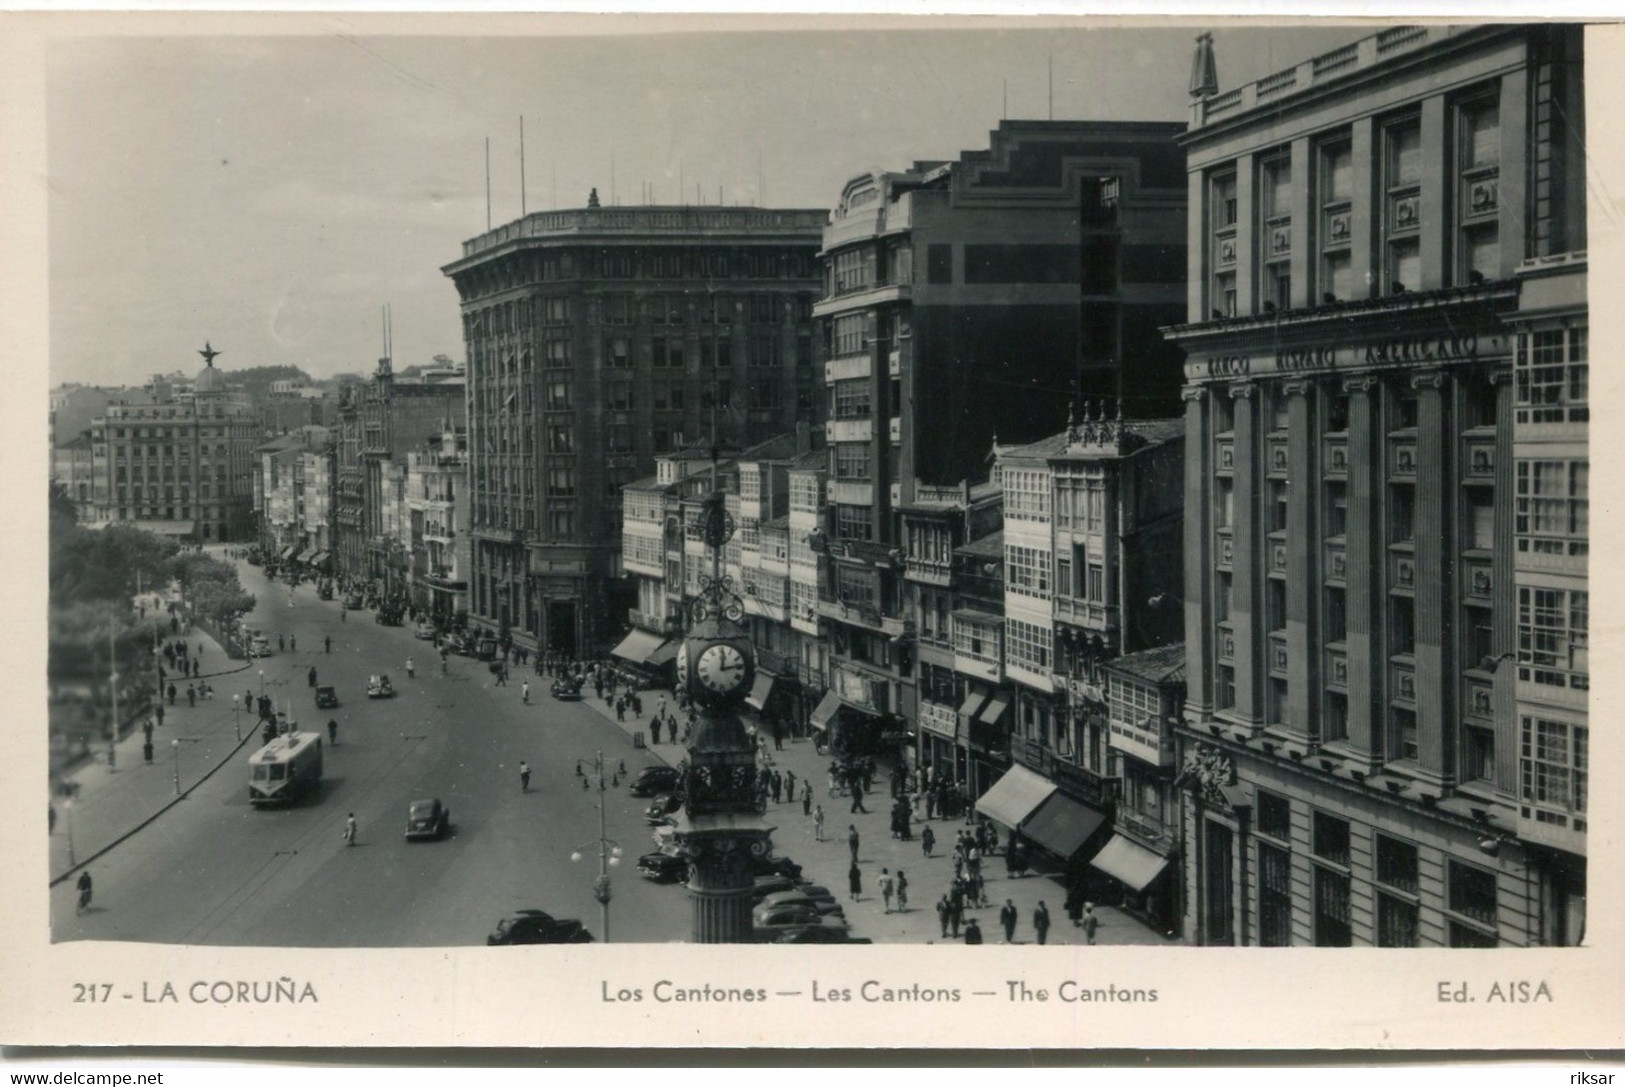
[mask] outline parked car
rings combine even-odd
[[[849,928],[841,925],[820,925],[787,930],[770,941],[774,943],[796,944],[819,943],[870,944],[874,941],[868,938],[852,936]]]
[[[343,603],[345,608],[352,610],[358,610],[364,607],[364,599],[363,594],[356,592],[350,592],[345,595]]]
[[[797,905],[784,905],[771,907],[758,907],[752,914],[753,930],[758,942],[776,941],[788,933],[805,931],[809,929],[829,929],[831,938],[838,933],[844,936],[850,932],[844,921],[825,917],[812,907]]]
[[[446,835],[450,827],[449,810],[438,798],[413,800],[409,805],[406,823],[405,836],[408,840],[426,838],[440,838]]]
[[[541,909],[520,909],[499,921],[487,940],[488,946],[531,944],[573,944],[593,942],[593,937],[578,919],[556,919]]]
[[[440,646],[450,652],[467,655],[470,651],[468,638],[461,631],[448,631],[440,637]]]
[[[335,688],[330,685],[322,685],[315,688],[315,706],[320,709],[339,707],[339,702]]]
[[[421,640],[433,640],[436,634],[436,630],[434,625],[430,620],[420,620],[414,625],[413,632],[414,638]]]
[[[663,823],[672,815],[681,809],[683,802],[683,796],[679,792],[664,796],[658,796],[645,810],[645,819],[652,825],[657,825]]]
[[[369,698],[380,698],[391,697],[395,694],[390,678],[386,673],[381,675],[373,675],[369,677],[367,692]]]
[[[793,880],[800,880],[802,873],[802,867],[788,857],[782,856],[758,857],[752,856],[750,863],[751,872],[754,877],[777,875],[785,876]]]
[[[831,896],[813,894],[806,890],[793,890],[773,893],[762,898],[756,903],[757,909],[797,905],[810,907],[823,916],[835,915],[844,918],[844,910],[840,903]]]
[[[686,858],[661,852],[646,853],[639,858],[636,868],[639,873],[654,882],[663,883],[687,881],[688,865]]]
[[[551,693],[553,698],[560,701],[580,701],[582,696],[580,684],[567,680],[557,680],[551,686]]]
[[[670,766],[648,766],[638,773],[631,783],[630,790],[632,795],[638,797],[650,797],[663,793],[675,792],[681,783],[681,776],[677,770]]]

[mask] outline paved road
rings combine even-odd
[[[53,890],[53,935],[56,940],[102,939],[214,945],[333,946],[439,946],[481,943],[498,916],[528,905],[583,919],[601,940],[600,913],[592,894],[595,844],[579,865],[568,860],[573,849],[597,840],[596,793],[582,790],[575,763],[602,748],[611,765],[635,770],[656,760],[635,748],[626,733],[582,703],[556,703],[533,681],[530,706],[521,705],[518,671],[509,687],[497,687],[485,664],[454,656],[444,678],[430,644],[412,639],[409,628],[378,626],[367,611],[340,618],[340,609],[303,585],[289,606],[286,587],[269,585],[256,568],[241,566],[244,585],[259,601],[250,624],[295,638],[298,646],[217,682],[217,702],[179,713],[157,735],[161,756],[154,766],[120,764],[117,787],[161,793],[173,775],[173,763],[226,757],[224,766],[142,830],[92,863],[96,901],[86,916],[75,916],[71,879]],[[265,690],[305,728],[324,728],[329,715],[339,719],[338,745],[328,748],[321,796],[287,810],[255,810],[247,801],[247,759],[258,739],[233,752],[229,695],[258,690],[263,667]],[[685,940],[691,927],[687,897],[647,883],[633,869],[637,855],[651,847],[640,801],[628,795],[624,784],[607,792],[607,834],[622,843],[626,861],[613,873],[612,937],[616,943]],[[436,794],[451,806],[453,834],[443,842],[408,843],[401,837],[407,803]],[[340,710],[316,712],[306,674],[313,665],[321,683],[338,687]],[[387,670],[400,693],[392,700],[365,699],[366,677]],[[340,839],[347,810],[357,813],[360,844],[347,848]],[[199,736],[204,742],[165,752],[170,734]],[[532,766],[531,792],[521,795],[517,766],[523,758]],[[408,654],[419,663],[416,680],[404,676]]]

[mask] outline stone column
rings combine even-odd
[[[1235,641],[1234,664],[1235,712],[1256,726],[1261,720],[1259,681],[1260,648],[1258,623],[1260,550],[1257,503],[1257,458],[1254,413],[1256,385],[1242,382],[1229,388],[1234,401],[1233,441],[1234,445],[1232,542],[1234,551],[1231,619]]]
[[[770,828],[759,826],[738,826],[730,815],[694,816],[687,828],[679,830],[678,838],[689,863],[688,889],[692,905],[693,941],[704,944],[753,942],[752,909],[752,859],[771,856]]]
[[[1289,466],[1287,502],[1286,640],[1288,657],[1288,686],[1285,724],[1290,735],[1305,740],[1319,737],[1320,681],[1321,667],[1317,658],[1322,646],[1315,630],[1321,581],[1319,519],[1315,513],[1321,488],[1315,429],[1312,424],[1310,398],[1316,387],[1309,381],[1292,381],[1282,386],[1288,395],[1288,438]]]
[[[1453,617],[1457,595],[1453,586],[1455,545],[1448,505],[1451,456],[1448,444],[1446,389],[1449,377],[1439,370],[1417,373],[1411,381],[1418,394],[1415,506],[1415,672],[1418,766],[1423,776],[1443,783],[1456,777],[1453,719],[1454,692],[1447,686],[1455,682],[1451,649],[1446,640],[1446,621]]]
[[[1207,389],[1191,386],[1182,391],[1186,412],[1184,463],[1184,597],[1187,689],[1186,708],[1196,720],[1204,719],[1212,713],[1213,613],[1208,605],[1214,580],[1211,451]]]
[[[1349,748],[1372,764],[1381,748],[1378,676],[1373,675],[1374,662],[1383,659],[1380,620],[1386,554],[1377,532],[1383,493],[1379,450],[1374,441],[1375,416],[1372,395],[1380,386],[1374,377],[1361,377],[1343,384],[1349,396],[1345,536],[1346,568],[1345,580],[1348,713],[1347,730]]]

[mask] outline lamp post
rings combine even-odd
[[[240,712],[242,708],[241,703],[241,695],[235,693],[232,695],[233,711],[234,733],[236,740],[240,743],[242,739],[241,730],[241,719]]]
[[[605,836],[605,763],[603,754],[600,749],[595,756],[593,764],[597,776],[599,831],[596,841],[599,863],[599,874],[594,883],[594,895],[601,908],[601,938],[604,943],[610,942],[610,918],[609,909],[612,893],[609,869],[618,865],[622,854],[621,846]],[[584,857],[586,849],[594,843],[590,842],[577,847],[570,855],[571,862],[580,862]]]
[[[75,801],[71,795],[63,800],[63,805],[67,815],[67,844],[69,865],[70,869],[76,865],[74,837],[74,813]]]
[[[182,738],[178,737],[171,740],[173,758],[174,790],[176,797],[181,795],[178,755],[181,742],[194,743],[201,742],[194,738]]]

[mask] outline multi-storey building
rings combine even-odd
[[[1188,322],[1167,332],[1186,352],[1186,700],[1183,816],[1187,934],[1200,944],[1512,946],[1577,941],[1582,917],[1586,738],[1586,409],[1582,57],[1577,26],[1396,26],[1226,93],[1198,84],[1188,136],[1191,235]]]
[[[362,458],[361,384],[348,384],[339,389],[334,442],[332,559],[335,572],[347,579],[369,578],[364,510],[365,496],[365,475]]]
[[[995,435],[1028,442],[1059,429],[1078,395],[1108,396],[1139,418],[1169,411],[1177,391],[1179,358],[1157,331],[1179,315],[1184,244],[1183,160],[1175,140],[1182,124],[1006,121],[991,135],[991,147],[944,163],[920,163],[907,172],[864,174],[847,183],[823,236],[825,296],[815,308],[824,349],[828,401],[829,497],[826,618],[836,653],[832,670],[861,672],[851,689],[866,692],[877,717],[911,717],[909,655],[884,653],[876,640],[903,637],[900,513],[919,485],[947,485],[982,474],[984,456]],[[841,644],[866,652],[861,668]]]
[[[129,523],[151,531],[198,541],[243,540],[251,537],[254,464],[251,452],[257,438],[254,414],[245,397],[229,389],[221,372],[211,365],[216,352],[207,349],[205,366],[185,394],[168,395],[169,382],[155,382],[159,395],[110,404],[91,423],[94,483],[89,521]]]
[[[320,568],[332,543],[327,511],[331,500],[331,474],[327,466],[333,453],[330,433],[326,427],[305,426],[255,447],[254,507],[259,519],[259,539],[262,549],[283,561]]]
[[[468,520],[466,432],[461,428],[448,428],[444,433],[426,440],[423,448],[407,452],[405,497],[409,526],[409,548],[413,604],[437,619],[446,622],[457,620],[467,609]]]
[[[75,438],[51,449],[52,481],[60,485],[79,510],[82,523],[92,523],[94,510],[93,497],[95,479],[93,443],[90,430],[86,429]]]
[[[49,399],[48,438],[53,455],[49,463],[53,479],[67,484],[68,480],[58,469],[73,470],[73,457],[59,460],[56,451],[77,443],[88,434],[96,417],[103,414],[107,406],[125,397],[126,390],[74,384],[66,384],[51,390]],[[88,516],[92,507],[88,488],[84,499],[79,501],[82,516]],[[89,441],[83,443],[88,453]],[[77,487],[69,490],[76,493]]]
[[[653,470],[655,457],[711,431],[712,404],[724,410],[725,438],[737,447],[790,430],[797,420],[817,423],[811,307],[817,288],[815,256],[826,211],[719,207],[599,207],[595,195],[588,208],[536,213],[465,242],[462,257],[444,268],[460,292],[467,350],[472,514],[471,622],[510,631],[517,642],[571,655],[600,651],[622,621],[626,603],[615,599],[622,488]]]
[[[1154,700],[1179,696],[1181,650],[1168,647],[1178,642],[1182,555],[1183,424],[1179,420],[1106,418],[1099,405],[1089,405],[1064,431],[1021,447],[996,447],[996,475],[1003,493],[1003,666],[1011,688],[999,705],[1009,718],[986,722],[1004,729],[1014,765],[981,805],[1073,869],[1072,879],[1083,881],[1082,865],[1103,846],[1122,789],[1132,777],[1136,790],[1167,786],[1172,779],[1173,733],[1160,712],[1147,721],[1124,718],[1112,700],[1106,665],[1121,662],[1113,682],[1141,690]],[[1168,894],[1159,894],[1148,912],[1159,929],[1167,927]],[[1023,797],[1034,805],[1025,812],[1008,797]],[[1128,892],[1144,898],[1145,885]]]

